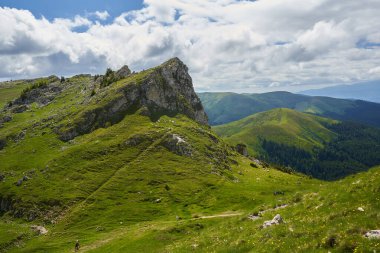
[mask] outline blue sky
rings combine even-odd
[[[380,80],[380,0],[262,0],[258,1],[238,0],[148,0],[141,1],[81,0],[0,0],[0,75],[0,80],[31,78],[53,74],[69,76],[81,73],[102,74],[109,67],[116,69],[126,64],[134,71],[139,71],[159,64],[173,57],[178,57],[188,66],[196,89],[202,91],[262,92],[278,90],[297,91],[342,84]]]
[[[65,0],[60,1],[58,0],[0,0],[0,6],[12,7],[14,8],[30,10],[36,17],[40,17],[41,15],[50,20],[57,18],[71,18],[76,15],[80,15],[84,16],[88,13],[99,11],[107,11],[110,15],[111,19],[127,11],[141,9],[143,5],[142,1],[138,0]]]

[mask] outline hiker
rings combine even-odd
[[[78,252],[80,248],[79,240],[76,240],[75,247],[75,252]]]

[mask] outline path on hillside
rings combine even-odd
[[[245,214],[244,212],[226,212],[218,214],[205,216],[201,216],[193,218],[179,220],[157,221],[150,224],[140,225],[142,226],[136,230],[145,231],[149,229],[159,229],[164,224],[176,223],[186,221],[198,220],[203,219],[208,219],[221,218],[241,216]],[[113,240],[120,238],[124,236],[131,231],[128,227],[125,227],[120,230],[114,232],[108,235],[107,239],[98,240],[92,243],[81,248],[81,252],[86,252],[100,247],[108,243]],[[260,216],[261,215],[267,212],[273,211],[285,208],[290,206],[288,204],[284,204],[274,208],[270,208],[260,211]]]
[[[124,169],[132,164],[142,162],[141,158],[147,157],[146,156],[148,151],[152,150],[159,143],[167,137],[170,132],[168,131],[163,131],[163,133],[161,137],[151,143],[147,148],[143,150],[134,158],[126,165],[121,167],[117,169],[104,181],[92,192],[82,201],[76,205],[73,206],[66,211],[67,215],[63,216],[61,220],[66,220],[68,219],[75,213],[79,210],[83,208],[89,199],[106,186],[114,178]]]
[[[227,217],[231,217],[240,216],[244,214],[243,212],[234,212],[232,213],[224,213],[206,216],[202,216],[194,218],[187,219],[183,219],[178,221],[177,220],[163,221],[156,221],[152,224],[141,225],[143,226],[137,230],[141,230],[144,231],[148,229],[159,229],[159,226],[163,224],[174,223],[176,223],[186,221],[205,219],[222,218]],[[106,239],[99,240],[92,243],[88,245],[81,247],[81,252],[86,252],[100,247],[110,242],[111,241],[122,237],[129,232],[131,232],[132,231],[127,228],[129,227],[125,227],[108,235]]]
[[[242,212],[238,212],[236,213],[226,213],[214,215],[208,216],[201,216],[196,218],[188,219],[189,220],[206,219],[214,218],[225,217],[230,217],[243,215],[243,213]]]

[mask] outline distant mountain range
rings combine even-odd
[[[368,82],[350,85],[341,85],[330,87],[323,88],[319,89],[314,89],[298,92],[301,94],[315,96],[325,96],[337,98],[350,99],[357,99],[375,102],[380,103],[380,81],[372,81]]]
[[[226,92],[224,93],[198,93],[209,119],[210,125],[218,125],[223,124],[244,118],[255,113],[261,112],[276,108],[286,108],[330,118],[338,120],[353,121],[373,126],[380,127],[380,104],[376,103],[359,100],[340,99],[327,97],[317,97],[291,93],[287,92],[274,92],[259,94],[239,94]]]

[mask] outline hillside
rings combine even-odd
[[[338,122],[336,121],[308,114],[302,113],[286,108],[281,108],[255,114],[234,122],[227,124],[213,127],[213,130],[227,141],[234,144],[242,143],[243,139],[248,146],[249,152],[254,155],[259,155],[261,148],[261,138],[265,139],[269,141],[274,141],[281,144],[293,146],[312,152],[315,147],[323,147],[324,143],[330,141],[336,135],[324,126]]]
[[[213,127],[214,130],[228,142],[234,145],[241,143],[246,144],[250,154],[268,162],[291,167],[296,170],[322,179],[335,179],[367,169],[380,163],[380,129],[353,123],[337,121],[304,113],[289,109],[281,108],[255,114],[237,121],[222,125]]]
[[[80,75],[64,79],[52,76],[33,80],[6,83],[12,90],[14,85],[26,85],[23,89],[5,96],[4,89],[0,89],[0,98],[5,106],[1,112],[0,141],[0,252],[73,252],[76,239],[81,243],[80,252],[186,252],[196,250],[202,252],[269,252],[319,251],[334,250],[340,252],[348,250],[372,251],[378,248],[378,241],[365,238],[363,234],[374,229],[380,220],[378,200],[379,168],[344,180],[338,183],[324,182],[297,174],[288,174],[242,156],[215,134],[207,124],[207,117],[193,87],[185,65],[179,59],[174,58],[154,68],[134,74],[126,66],[117,71],[108,70],[103,76]],[[272,218],[279,212],[287,223],[261,228],[264,221]],[[364,208],[364,213],[356,210],[352,203]]]
[[[255,94],[217,93],[200,93],[198,94],[203,104],[211,125],[218,125],[227,123],[241,119],[255,113],[261,112],[276,108],[286,108],[309,113],[338,120],[352,121],[370,125],[380,127],[380,104],[358,100],[349,100],[324,97],[314,97],[286,92],[269,92],[271,93]]]
[[[327,96],[336,98],[351,99],[357,99],[375,102],[380,103],[380,81],[370,81],[372,82],[367,82],[349,85],[340,85],[329,87],[319,89],[315,89],[298,92],[301,94],[313,96]]]

